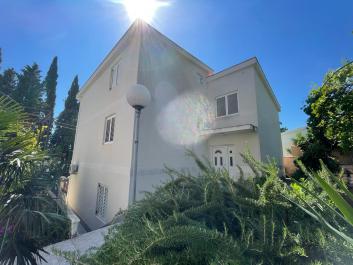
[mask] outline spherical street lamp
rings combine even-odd
[[[140,110],[147,106],[151,100],[151,96],[149,90],[144,86],[140,84],[136,84],[132,86],[131,86],[126,95],[128,103],[134,108],[136,109],[140,109]]]
[[[151,96],[149,90],[144,86],[140,84],[136,84],[131,86],[126,95],[127,101],[135,110],[134,129],[133,149],[132,154],[132,169],[130,182],[133,186],[132,195],[132,200],[129,201],[135,202],[136,198],[137,174],[138,151],[139,133],[139,125],[141,110],[149,104],[151,100]]]

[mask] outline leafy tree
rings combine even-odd
[[[47,172],[49,166],[49,162],[37,143],[37,136],[35,132],[28,127],[29,118],[20,105],[7,97],[0,97],[0,219],[0,264],[37,264],[39,260],[43,259],[40,252],[45,245],[65,239],[69,231],[68,223],[64,213],[51,198],[48,194],[48,190],[52,184],[50,176]]]
[[[70,89],[67,97],[65,101],[65,107],[63,111],[58,116],[54,132],[51,139],[51,147],[54,153],[58,154],[61,158],[64,168],[62,174],[67,176],[69,172],[69,166],[71,162],[72,155],[75,135],[75,128],[76,126],[79,107],[79,104],[76,98],[76,96],[79,91],[78,77],[75,76]]]
[[[320,158],[327,165],[330,170],[337,173],[338,167],[338,163],[332,155],[332,152],[336,150],[346,154],[352,153],[353,149],[353,63],[347,63],[342,67],[335,71],[328,72],[325,77],[322,85],[312,90],[307,98],[306,103],[303,109],[308,116],[307,125],[308,133],[306,137],[301,137],[296,140],[298,145],[303,150],[303,155],[299,158],[309,169],[320,170]],[[298,175],[303,175],[302,172]]]
[[[57,57],[54,57],[44,81],[45,99],[45,117],[44,119],[46,123],[46,128],[44,134],[44,138],[42,141],[44,142],[44,146],[48,146],[49,140],[52,132],[53,126],[54,112],[56,96],[56,91],[58,75],[58,72]]]
[[[313,136],[319,139],[324,144],[332,148],[338,148],[345,153],[353,150],[353,67],[353,63],[348,63],[336,71],[331,71],[325,76],[323,85],[311,91],[304,107],[304,112],[309,116],[308,121],[308,126]]]
[[[280,122],[280,132],[282,133],[287,131],[289,129],[287,127],[283,126],[282,122]]]
[[[321,159],[324,163],[331,171],[336,172],[339,170],[339,165],[335,158],[331,156],[332,149],[328,146],[319,141],[321,140],[315,137],[309,131],[307,136],[297,135],[294,141],[295,145],[299,147],[303,152],[301,156],[295,160],[296,165],[300,161],[310,169],[316,171],[321,169],[320,161]],[[300,168],[292,177],[299,179],[306,176]]]
[[[114,227],[108,234],[104,245],[94,252],[80,258],[76,253],[62,253],[74,264],[156,264],[160,265],[169,264],[189,265],[194,264],[351,264],[353,259],[353,246],[347,243],[311,217],[296,204],[302,205],[301,201],[297,199],[295,187],[291,189],[277,177],[279,171],[274,162],[263,164],[256,161],[247,153],[244,158],[253,171],[253,175],[246,179],[241,175],[239,180],[235,181],[226,170],[215,170],[209,162],[204,162],[192,155],[200,169],[199,176],[194,176],[186,172],[167,170],[172,179],[153,193],[147,193],[145,198],[131,206],[124,215],[124,222]],[[327,205],[323,205],[322,213],[329,221],[343,226],[345,223],[327,211]],[[316,209],[318,201],[309,195],[304,197],[306,203]],[[309,180],[305,185],[309,188],[313,184]],[[329,204],[324,194],[320,197]]]

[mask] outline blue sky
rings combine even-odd
[[[353,0],[337,0],[333,1],[323,0],[241,0],[172,0],[170,5],[158,11],[152,25],[167,36],[217,71],[221,70],[251,57],[257,56],[282,107],[281,118],[284,125],[291,129],[305,125],[306,118],[301,109],[308,93],[315,84],[320,84],[324,75],[328,70],[339,67],[345,59],[353,60]],[[105,0],[0,0],[0,46],[3,50],[3,61],[2,68],[11,67],[20,70],[24,65],[37,62],[45,75],[53,57],[57,55],[59,59],[59,74],[56,113],[62,111],[64,99],[73,78],[78,73],[81,86],[131,24],[123,7]]]

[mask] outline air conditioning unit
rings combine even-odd
[[[77,164],[71,164],[70,167],[70,174],[77,174],[78,173],[79,165]]]

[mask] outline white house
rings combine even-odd
[[[83,87],[77,96],[80,102],[80,106],[72,164],[78,169],[71,174],[68,195],[68,204],[91,229],[95,229],[108,223],[120,209],[126,209],[131,201],[132,188],[130,184],[132,157],[134,119],[134,109],[126,102],[126,93],[133,84],[141,84],[148,88],[152,97],[151,103],[143,110],[141,116],[137,179],[137,200],[143,196],[143,191],[150,191],[155,186],[168,179],[164,172],[165,165],[177,169],[196,170],[193,160],[185,156],[186,149],[192,149],[197,155],[209,157],[215,167],[228,169],[236,177],[238,173],[237,165],[244,166],[239,154],[248,148],[258,160],[264,160],[268,157],[274,157],[280,166],[282,162],[282,149],[278,115],[280,106],[265,76],[257,59],[253,58],[216,73],[208,66],[177,45],[145,22],[136,21],[98,67]]]

